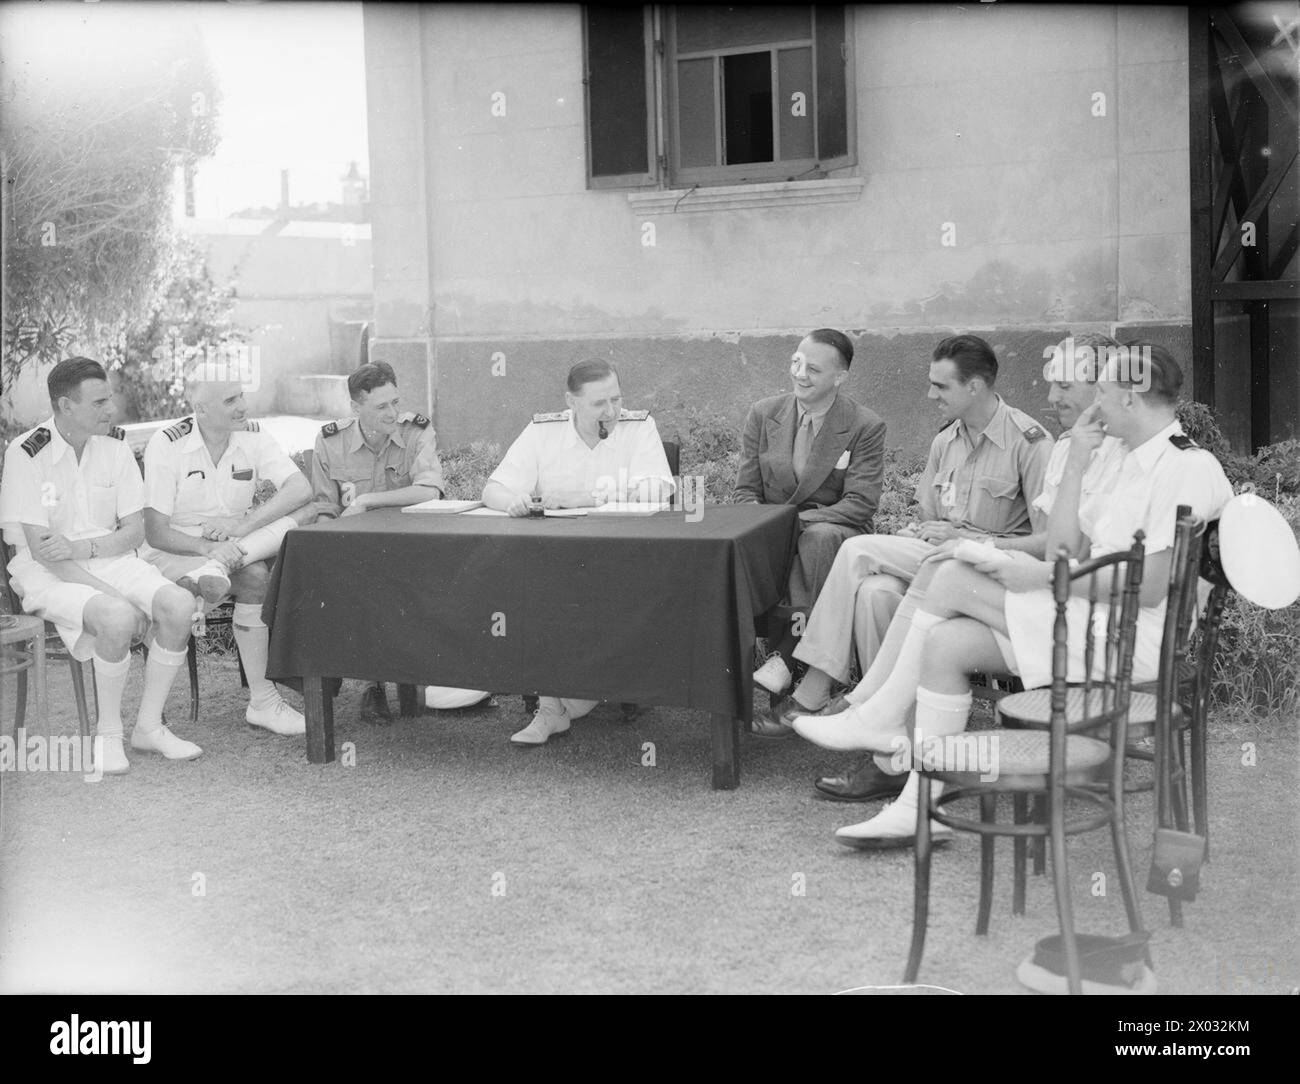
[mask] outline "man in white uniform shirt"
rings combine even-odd
[[[607,362],[595,358],[575,364],[568,374],[565,397],[569,410],[550,414],[537,414],[512,445],[484,487],[482,498],[486,506],[518,517],[529,516],[534,496],[547,509],[596,507],[610,501],[668,501],[676,488],[655,422],[646,411],[622,410],[622,394],[617,371]],[[571,721],[588,713],[597,701],[542,696],[531,724],[510,738],[515,745],[528,746],[544,744],[550,736],[568,731]]]
[[[8,569],[24,610],[54,623],[69,651],[80,661],[93,658],[98,704],[99,769],[105,774],[120,774],[130,769],[123,747],[122,699],[130,664],[129,649],[133,639],[153,629],[137,718],[131,737],[132,750],[159,754],[170,760],[194,759],[202,748],[173,734],[162,722],[163,705],[187,652],[194,598],[135,554],[143,539],[144,488],[137,465],[120,429],[110,428],[114,410],[106,373],[98,362],[78,356],[56,364],[46,379],[54,415],[41,425],[16,437],[6,450],[0,493],[0,525],[16,551]]]
[[[1136,685],[1156,678],[1178,506],[1185,505],[1205,521],[1217,517],[1233,493],[1217,459],[1185,436],[1175,416],[1183,373],[1165,348],[1145,343],[1129,343],[1123,358],[1110,361],[1102,375],[1098,403],[1086,410],[1073,428],[1065,467],[1049,519],[1046,554],[1063,546],[1078,558],[1096,557],[1130,548],[1136,530],[1144,531],[1145,561],[1131,679]],[[1012,560],[974,565],[947,560],[935,572],[920,610],[913,618],[891,675],[868,701],[843,718],[796,718],[795,731],[824,747],[885,753],[898,750],[897,738],[907,738],[906,714],[915,705],[917,735],[941,737],[965,730],[972,704],[968,674],[1011,669],[1029,689],[1050,684],[1054,603],[1050,587],[1054,563],[1017,552]],[[845,844],[865,849],[911,844],[914,838],[917,809],[917,777],[911,773],[899,799],[871,820],[839,830],[835,837]],[[1070,626],[1068,681],[1082,681],[1088,582],[1076,582],[1067,618]],[[1084,494],[1084,478],[1094,453],[1108,436],[1120,438],[1126,451],[1101,487]],[[935,823],[935,839],[951,838],[952,831]]]
[[[246,722],[284,736],[305,734],[304,716],[284,701],[266,674],[269,634],[261,613],[269,576],[268,560],[278,553],[285,532],[313,519],[311,484],[272,437],[247,420],[247,409],[240,383],[202,379],[198,373],[186,389],[194,414],[152,436],[145,450],[145,531],[148,545],[141,554],[168,577],[215,605],[229,593],[234,596],[233,632],[250,688]],[[256,509],[251,505],[258,485],[264,478],[276,486],[278,491]]]

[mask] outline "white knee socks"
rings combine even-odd
[[[240,654],[249,687],[251,708],[258,709],[272,706],[278,696],[275,685],[265,677],[269,651],[269,632],[262,618],[262,603],[235,603],[233,615],[233,632]]]
[[[121,713],[121,705],[130,665],[130,652],[121,661],[109,662],[103,659],[96,653],[93,658],[98,714],[97,734],[105,738],[121,738],[123,734],[123,723]]]
[[[178,672],[186,658],[186,650],[175,651],[163,648],[155,642],[150,647],[144,673],[144,682],[136,725],[137,729],[146,734],[157,731],[162,725],[162,714],[168,694]]]
[[[895,612],[881,645],[867,672],[857,686],[846,695],[846,699],[853,704],[864,703],[878,692],[895,667],[902,646],[924,599],[924,591],[910,589]]]
[[[927,632],[945,619],[920,609],[911,619],[891,672],[875,694],[856,709],[881,726],[894,726],[901,730],[905,728],[907,714],[915,702],[917,688],[919,683],[923,651]]]

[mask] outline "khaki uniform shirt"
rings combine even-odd
[[[999,406],[983,432],[973,435],[961,420],[949,424],[933,439],[926,467],[916,491],[922,520],[946,520],[962,528],[1002,537],[1031,533],[1030,505],[1042,490],[1053,443],[1048,432],[1031,417],[998,397]]]
[[[362,437],[359,421],[354,417],[329,423],[322,428],[315,441],[312,469],[313,508],[319,516],[337,518],[358,495],[395,490],[411,485],[436,487],[440,498],[445,493],[445,484],[437,453],[435,434],[428,418],[416,413],[406,412],[400,416],[397,428],[377,454],[371,450]]]

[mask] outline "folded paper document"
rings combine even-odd
[[[451,514],[464,512],[482,507],[484,502],[477,500],[455,500],[433,499],[427,501],[405,506],[401,510],[408,513],[438,513]]]
[[[646,515],[669,510],[670,506],[667,502],[625,502],[612,501],[589,509],[594,514],[629,515]]]

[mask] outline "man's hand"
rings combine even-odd
[[[928,554],[923,558],[922,563],[929,561],[936,561],[948,559],[953,559],[955,550],[962,540],[959,538],[952,538],[942,543],[932,552]]]
[[[531,504],[531,499],[527,496],[515,496],[505,510],[509,516],[517,518],[524,518],[530,516]]]
[[[345,518],[349,516],[360,514],[368,510],[369,504],[366,498],[368,494],[361,494],[356,496],[342,511],[340,518]]]
[[[951,522],[944,520],[933,520],[921,523],[918,527],[916,537],[932,545],[937,545],[959,537],[957,529]]]
[[[606,503],[607,499],[603,493],[595,496],[591,494],[577,491],[553,491],[542,494],[543,508],[550,509],[574,508],[598,506]]]
[[[913,538],[919,537],[919,524],[914,523],[910,523],[899,529],[896,533],[898,537]]]
[[[1053,565],[1033,557],[1022,551],[1003,550],[999,552],[1012,559],[991,560],[974,565],[975,569],[989,576],[1008,591],[1019,593],[1037,590],[1044,590],[1050,588],[1053,572]]]
[[[213,544],[207,552],[209,558],[220,562],[225,565],[228,571],[233,571],[241,567],[245,562],[247,556],[234,540],[224,540]]]
[[[38,557],[47,562],[55,562],[74,559],[73,548],[73,543],[63,535],[47,534],[41,537],[37,552]]]
[[[1105,437],[1105,432],[1099,420],[1099,404],[1094,403],[1083,411],[1070,431],[1071,437],[1068,458],[1069,465],[1085,469],[1093,451],[1100,447]]]
[[[247,533],[245,520],[241,517],[229,516],[217,516],[205,520],[203,527],[203,537],[215,541],[220,541],[231,538],[237,538]]]

